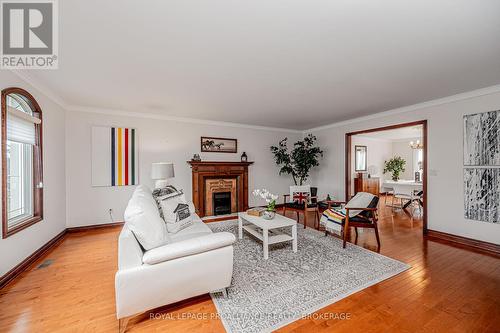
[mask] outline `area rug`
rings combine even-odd
[[[293,253],[290,242],[270,246],[268,261],[263,259],[262,243],[244,231],[242,240],[237,239],[234,248],[234,272],[231,286],[228,290],[228,297],[224,298],[221,293],[212,293],[211,297],[215,304],[226,331],[230,333],[237,333],[269,332],[286,325],[354,293],[407,270],[411,266],[352,244],[343,249],[341,240],[331,236],[325,237],[324,233],[309,228],[305,229],[298,227],[298,253]],[[208,223],[213,232],[226,231],[238,235],[238,220]]]

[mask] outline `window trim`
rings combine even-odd
[[[1,132],[2,164],[2,238],[6,238],[43,220],[43,186],[39,189],[38,184],[43,183],[43,151],[42,130],[43,126],[42,111],[39,105],[33,96],[24,89],[15,87],[10,87],[1,91]],[[28,101],[33,111],[33,116],[37,117],[41,120],[41,124],[35,124],[36,140],[35,138],[37,149],[33,149],[33,216],[28,218],[9,229],[8,224],[7,199],[7,107],[7,94],[17,94],[25,97]]]

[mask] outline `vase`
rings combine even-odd
[[[266,210],[262,213],[262,217],[267,220],[270,220],[274,218],[276,213],[274,212],[276,211],[270,211]]]

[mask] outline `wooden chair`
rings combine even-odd
[[[377,222],[378,222],[378,207],[379,197],[375,196],[367,207],[345,207],[346,212],[345,217],[342,222],[342,227],[343,249],[346,245],[349,227],[355,227],[355,244],[357,244],[358,234],[357,228],[370,228],[374,229],[377,243],[377,252],[381,251],[380,250],[380,241]],[[360,210],[360,213],[353,217],[349,217],[349,213],[353,210]],[[340,203],[345,204],[345,202],[340,202],[336,201],[335,204],[339,204]],[[328,235],[328,232],[325,228],[325,235]]]
[[[310,187],[309,195],[305,199],[307,202],[307,204],[294,202],[290,202],[289,197],[290,199],[291,194],[283,194],[284,199],[283,210],[282,214],[285,215],[287,211],[295,211],[297,218],[297,224],[299,221],[299,213],[302,213],[304,217],[304,229],[307,225],[308,215],[309,212],[314,212],[315,216],[315,221],[314,226],[317,230],[319,227],[319,222],[320,218],[318,210],[317,189],[316,187]],[[292,185],[291,189],[295,187]],[[299,188],[299,186],[296,187]]]

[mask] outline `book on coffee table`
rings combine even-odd
[[[264,207],[257,207],[249,209],[245,212],[249,215],[256,216],[261,216],[265,209]]]

